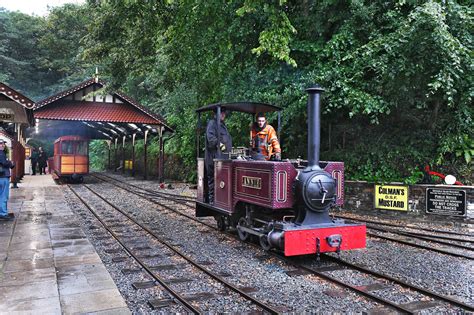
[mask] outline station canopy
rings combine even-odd
[[[25,96],[4,83],[0,82],[0,128],[2,128],[11,134],[19,131],[20,126],[23,127],[29,126],[34,124],[33,113],[34,102]]]
[[[34,103],[33,101],[4,83],[0,82],[0,138],[7,141],[9,146],[12,146],[12,140],[18,141],[24,146],[26,142],[26,134],[29,126],[34,125],[33,112]]]
[[[36,122],[35,130],[30,130],[30,137],[37,138],[41,137],[54,138],[67,135],[78,135],[93,139],[103,139],[110,140],[131,137],[134,133],[137,138],[144,138],[146,134],[156,134],[161,135],[165,132],[173,132],[161,115],[153,112],[122,92],[110,92],[105,94],[101,92],[107,84],[103,81],[93,77],[69,89],[47,98],[35,104],[34,111]]]

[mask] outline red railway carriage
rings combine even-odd
[[[287,256],[324,253],[364,248],[366,243],[366,227],[362,224],[347,223],[342,220],[332,220],[329,215],[329,209],[336,205],[342,206],[344,201],[344,164],[340,162],[329,162],[319,161],[320,124],[319,119],[319,94],[323,91],[318,86],[307,90],[310,95],[308,103],[308,161],[287,159],[282,161],[266,161],[250,149],[240,150],[239,154],[228,154],[220,153],[220,157],[214,160],[214,202],[209,204],[207,196],[207,185],[204,159],[198,157],[198,188],[196,206],[196,217],[214,216],[220,229],[235,228],[240,239],[258,238],[261,246],[266,250],[275,249],[281,251]],[[201,112],[214,110],[219,118],[221,109],[250,113],[278,111],[278,107],[267,104],[245,102],[241,103],[213,104],[198,109],[199,121]],[[281,119],[278,114],[278,126]],[[199,136],[197,146],[199,151]]]
[[[64,136],[57,139],[54,143],[54,148],[53,177],[60,178],[76,182],[83,182],[83,176],[89,173],[89,151],[88,147],[89,143],[89,139],[79,136]]]

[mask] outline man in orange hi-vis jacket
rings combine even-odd
[[[251,133],[251,144],[252,148],[256,148],[259,145],[262,154],[266,156],[266,160],[274,159],[272,160],[281,160],[281,148],[275,130],[271,125],[267,124],[265,116],[263,113],[257,113],[257,121],[253,125]]]

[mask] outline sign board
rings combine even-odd
[[[466,210],[466,191],[464,190],[451,189],[437,188],[427,188],[426,193],[426,213],[433,214],[441,215],[462,216],[466,216],[467,211]]]
[[[0,108],[0,121],[7,122],[14,122],[15,117],[14,112],[12,109],[8,108]]]
[[[398,210],[403,211],[408,211],[408,186],[382,185],[375,185],[375,198],[374,207],[378,209]]]

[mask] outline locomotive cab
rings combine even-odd
[[[199,144],[200,114],[205,111],[217,111],[219,118],[221,109],[254,114],[261,112],[278,111],[278,139],[280,128],[280,107],[267,104],[246,102],[208,105],[197,110],[198,116],[198,189],[196,205],[196,217],[214,216],[220,230],[235,229],[241,240],[257,239],[265,250],[275,249],[289,256],[335,252],[365,247],[366,237],[366,225],[346,223],[342,220],[333,220],[329,215],[329,209],[334,206],[342,206],[344,201],[344,162],[327,162],[319,161],[319,94],[323,91],[318,86],[307,90],[310,95],[308,103],[308,160],[295,160],[269,161],[256,157],[255,150],[243,148],[236,149],[230,154],[220,154],[214,161],[214,202],[210,204],[207,198],[207,184],[204,159],[199,157]]]

